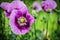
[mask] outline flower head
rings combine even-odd
[[[17,10],[20,9],[21,11],[25,11],[26,13],[27,8],[25,4],[21,1],[13,1],[10,3],[6,2],[2,2],[1,4],[1,8],[5,9],[4,10],[4,13],[7,18],[9,18],[10,14],[11,14],[12,10],[17,9]]]
[[[27,12],[18,10],[13,10],[11,13],[10,17],[10,21],[11,31],[12,29],[13,33],[18,34],[23,34],[27,33],[30,29],[30,27],[34,21],[34,17]],[[26,13],[23,13],[24,12]]]
[[[57,5],[55,1],[51,0],[44,0],[46,1],[42,1],[42,8],[44,11],[48,11],[48,8],[51,12],[53,8],[54,9],[55,9]]]
[[[60,20],[58,20],[58,24],[60,24]]]
[[[38,2],[34,2],[33,5],[33,9],[37,12],[38,12],[42,9],[39,3]]]

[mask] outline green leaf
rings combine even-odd
[[[42,31],[45,29],[46,29],[47,25],[47,14],[44,12],[39,12],[37,17],[35,25],[36,25],[36,29],[38,29]]]
[[[55,12],[53,12],[50,16],[49,14],[48,21],[48,35],[57,29],[57,16]]]

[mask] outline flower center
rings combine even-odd
[[[21,16],[18,20],[19,25],[21,26],[26,25],[27,20],[26,19],[26,18],[22,16],[22,18]]]
[[[38,8],[36,7],[32,8],[35,10]]]
[[[20,23],[24,23],[25,22],[25,18],[23,17],[22,17],[19,19]]]

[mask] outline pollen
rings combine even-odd
[[[23,17],[21,17],[19,21],[21,22],[19,23],[24,23],[25,22],[25,18]]]

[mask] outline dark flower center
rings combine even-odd
[[[60,20],[58,20],[58,24],[60,24]]]
[[[26,29],[30,27],[30,23],[29,22],[26,18],[26,17],[25,13],[24,15],[18,18],[15,18],[15,22],[17,27],[19,28],[17,29],[22,29],[26,28]]]
[[[35,10],[38,8],[36,7],[32,8]]]
[[[45,12],[46,10],[44,8],[44,6],[42,6],[42,8]]]

